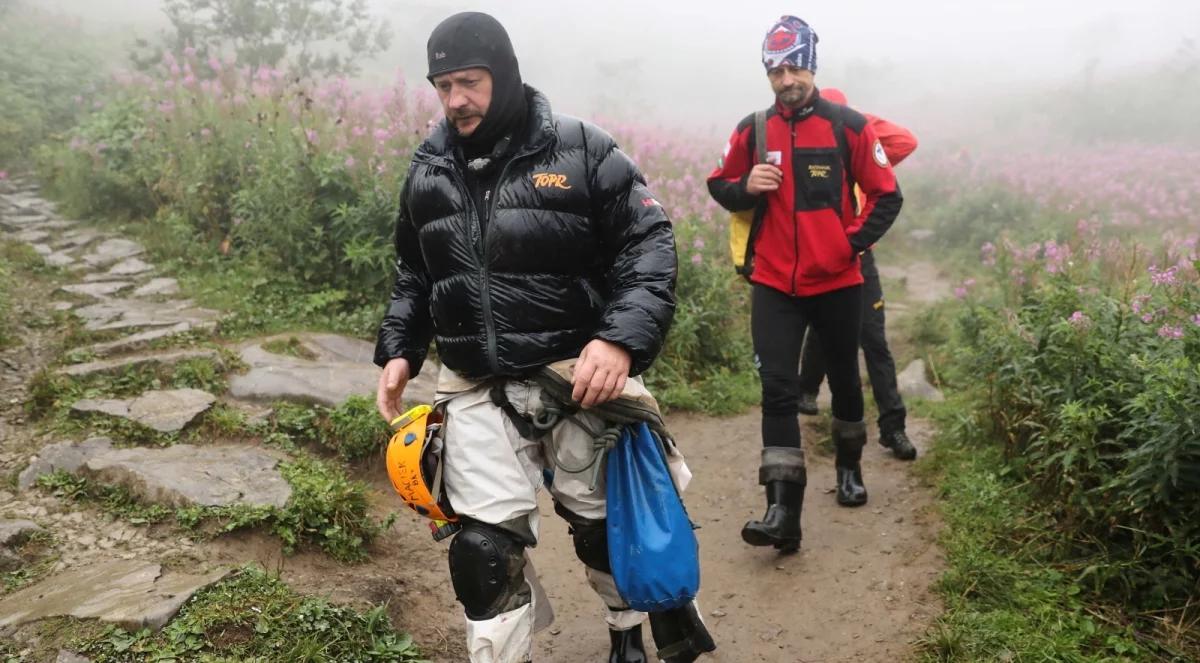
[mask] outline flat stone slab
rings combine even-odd
[[[173,278],[160,278],[151,279],[150,281],[136,289],[132,294],[136,297],[142,297],[168,295],[174,295],[179,293],[179,286],[177,280]]]
[[[136,257],[121,260],[105,273],[110,276],[129,276],[142,274],[154,270],[154,265],[147,263]]]
[[[98,245],[89,253],[83,256],[82,260],[93,267],[104,267],[143,253],[144,249],[141,245],[134,241],[122,238],[110,238]]]
[[[133,560],[115,560],[88,565],[60,573],[9,595],[0,601],[0,635],[8,635],[19,626],[51,617],[73,617],[79,619],[97,619],[104,622],[117,624],[131,631],[143,628],[159,629],[168,622],[194,593],[225,578],[230,570],[222,569],[201,575],[170,572],[164,573],[160,565]]]
[[[99,299],[107,299],[121,290],[131,287],[133,283],[129,281],[102,281],[98,282],[73,284],[61,287],[60,290],[68,293],[93,297]]]
[[[174,326],[184,322],[194,326],[216,321],[220,314],[216,311],[194,307],[189,300],[162,302],[154,302],[141,299],[110,299],[78,309],[74,313],[85,321],[85,328],[89,330],[125,329]]]
[[[216,400],[215,396],[204,391],[193,389],[174,389],[147,392],[136,398],[128,400],[100,399],[83,399],[72,405],[72,410],[78,412],[96,412],[127,419],[162,433],[171,433],[180,431],[198,416],[209,409]]]
[[[206,322],[194,324],[187,322],[181,322],[169,327],[149,330],[111,341],[94,344],[87,349],[93,354],[102,357],[125,352],[140,350],[156,340],[194,331],[209,332],[215,329],[215,322]]]
[[[166,366],[172,366],[187,360],[200,358],[207,359],[216,359],[219,355],[216,350],[208,349],[186,349],[160,352],[101,360],[66,366],[56,370],[57,374],[72,377],[83,377],[91,375],[120,372],[128,368],[150,364]]]
[[[62,251],[60,251],[44,256],[44,262],[48,265],[54,267],[67,267],[75,264],[77,261],[74,257],[67,253]]]
[[[923,360],[917,359],[910,363],[897,377],[898,390],[904,398],[918,398],[938,402],[944,401],[944,394],[927,380],[925,374],[925,364]]]
[[[87,228],[80,228],[63,234],[52,243],[60,249],[73,248],[79,248],[84,247],[103,236],[101,233]]]
[[[352,395],[369,395],[374,394],[379,377],[379,370],[372,362],[374,345],[360,340],[331,334],[290,334],[250,343],[242,348],[241,357],[251,368],[246,374],[231,376],[229,393],[234,398],[267,402],[279,400],[336,407]],[[415,402],[432,402],[437,368],[429,365],[405,390],[404,400]],[[262,346],[273,340],[285,341],[295,337],[313,359],[273,354]]]
[[[35,484],[38,476],[52,473],[59,470],[74,473],[90,458],[99,453],[112,449],[112,439],[97,436],[78,443],[68,442],[52,444],[45,447],[32,460],[30,464],[18,477],[18,489],[27,490]]]
[[[0,548],[11,548],[19,545],[23,543],[33,534],[43,529],[32,521],[24,520],[0,520]]]
[[[15,240],[32,244],[46,241],[50,238],[50,234],[44,230],[36,229],[27,229],[16,233],[13,237]]]
[[[164,448],[136,448],[114,449],[96,455],[85,462],[80,473],[102,484],[124,486],[143,501],[175,507],[244,505],[283,508],[291,496],[291,488],[277,468],[283,457],[262,448],[245,446],[195,446],[182,444]]]

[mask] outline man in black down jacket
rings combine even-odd
[[[388,310],[379,332],[374,361],[383,368],[376,400],[381,414],[390,421],[398,415],[404,385],[420,371],[433,338],[442,364],[435,404],[444,411],[443,444],[445,494],[463,526],[449,548],[450,577],[466,615],[468,648],[472,662],[521,663],[532,659],[532,631],[546,624],[544,597],[523,551],[537,542],[537,491],[544,482],[554,496],[556,511],[566,518],[590,582],[607,604],[612,663],[645,662],[641,633],[644,614],[630,610],[616,591],[608,565],[603,478],[593,488],[590,474],[554,470],[550,452],[563,467],[593,460],[593,436],[567,421],[554,428],[545,447],[521,432],[519,419],[538,414],[541,392],[530,374],[555,361],[576,358],[572,397],[584,408],[579,417],[600,424],[586,409],[620,396],[626,380],[647,370],[660,350],[673,317],[676,258],[672,226],[635,165],[602,129],[552,112],[545,96],[523,83],[509,37],[494,17],[466,12],[444,20],[428,39],[429,78],[439,95],[447,118],[416,151],[402,193],[395,237],[397,274]],[[677,611],[651,614],[652,632],[664,661],[691,661],[710,646],[692,647],[695,608],[687,615]]]

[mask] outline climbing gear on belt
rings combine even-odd
[[[442,463],[440,438],[436,437],[442,425],[440,412],[427,405],[419,405],[389,423],[395,432],[389,442],[386,453],[386,468],[393,487],[410,508],[431,520],[430,527],[435,540],[442,540],[462,528],[442,491]]]

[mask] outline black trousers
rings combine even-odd
[[[764,446],[800,447],[799,409],[800,383],[798,368],[805,331],[811,325],[823,339],[830,339],[823,347],[833,398],[832,410],[835,418],[851,422],[862,421],[864,404],[857,361],[862,305],[862,285],[808,297],[795,297],[756,283],[753,288],[751,318],[752,338],[762,385],[762,436]]]
[[[881,435],[904,430],[906,423],[906,408],[897,387],[896,367],[888,346],[886,336],[884,299],[879,274],[872,251],[866,251],[862,257],[862,272],[864,279],[862,305],[861,345],[875,402],[879,411],[878,424]],[[804,343],[800,372],[800,388],[802,393],[816,394],[826,374],[826,365],[821,338],[810,328]]]

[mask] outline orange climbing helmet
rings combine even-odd
[[[458,520],[442,492],[442,469],[440,449],[436,450],[431,442],[434,434],[441,426],[441,413],[426,405],[418,405],[390,423],[394,433],[388,445],[386,455],[386,470],[393,486],[405,503],[417,513],[432,520],[431,527],[437,540],[440,530],[447,530],[447,535],[458,528],[449,526]]]

